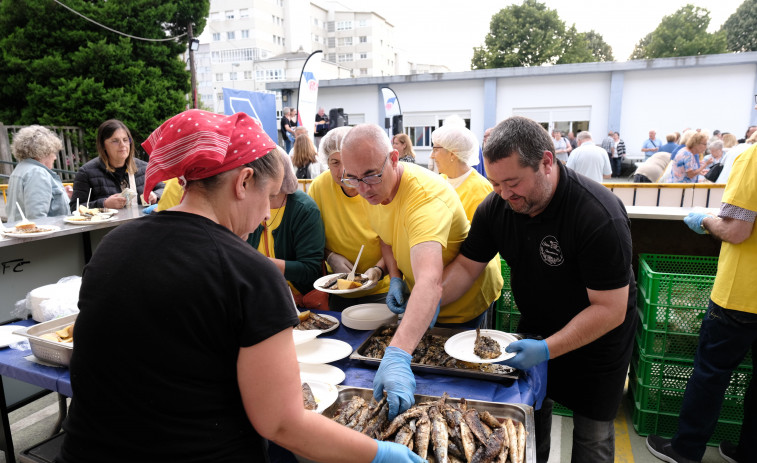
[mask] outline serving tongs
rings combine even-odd
[[[364,248],[364,245],[361,245],[361,248],[355,261],[353,267],[351,271],[348,275],[346,279],[346,280],[351,282],[355,280],[355,275],[359,260],[361,256],[362,252]]]

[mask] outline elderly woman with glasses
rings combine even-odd
[[[73,187],[73,193],[69,206],[72,211],[77,207],[77,198],[82,206],[87,203],[89,197],[88,207],[119,209],[126,207],[132,197],[140,199],[143,192],[145,172],[148,163],[136,158],[134,142],[129,130],[123,122],[115,119],[104,121],[97,130],[96,147],[99,156],[84,164],[76,174]],[[164,186],[161,182],[144,200],[150,204],[155,204],[161,196]]]
[[[479,145],[477,140],[471,131],[462,125],[452,124],[446,124],[432,132],[432,139],[433,147],[431,155],[440,173],[454,188],[463,204],[468,220],[472,221],[473,215],[480,202],[494,189],[489,181],[469,166],[469,162],[478,159]]]
[[[38,125],[33,125],[21,129],[13,137],[11,148],[14,157],[19,161],[9,178],[8,187],[8,197],[6,209],[8,216],[8,222],[15,222],[21,220],[20,213],[15,205],[17,203],[28,219],[32,219],[49,216],[67,215],[69,198],[59,176],[52,169],[58,153],[63,146],[57,135],[46,128]]]
[[[669,171],[663,178],[662,183],[695,183],[704,181],[703,174],[707,173],[707,168],[711,163],[713,159],[708,159],[700,162],[702,156],[707,149],[709,136],[703,132],[694,132],[687,140],[685,146],[676,153]]]
[[[368,303],[385,303],[389,282],[389,277],[382,259],[380,239],[376,233],[370,226],[363,199],[359,195],[357,189],[342,183],[341,142],[351,128],[345,126],[333,129],[324,136],[320,143],[318,155],[320,163],[327,165],[329,169],[314,180],[308,190],[308,194],[313,198],[320,209],[324,224],[326,237],[325,248],[326,261],[331,273],[345,273],[351,271],[360,249],[364,246],[356,272],[365,275],[375,283],[371,288],[364,291],[339,295],[329,294],[329,309],[335,311],[341,311],[353,305]]]

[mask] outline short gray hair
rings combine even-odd
[[[32,125],[23,128],[14,134],[11,148],[13,156],[19,161],[27,159],[41,160],[62,149],[62,143],[59,137],[55,133],[44,127],[39,125]]]
[[[592,138],[591,134],[587,131],[581,131],[576,135],[576,139],[579,141],[587,140],[591,140]]]
[[[519,165],[537,170],[543,158],[544,152],[548,151],[554,154],[554,142],[548,132],[538,123],[531,119],[520,116],[513,116],[504,120],[495,126],[484,147],[483,155],[491,164],[514,154],[519,156]]]
[[[340,151],[341,153],[342,143],[346,135],[351,129],[353,127],[347,126],[341,126],[331,130],[324,135],[319,144],[318,155],[318,161],[323,164],[328,164],[328,160],[331,155]]]
[[[723,141],[718,139],[709,143],[708,149],[710,150],[717,149],[721,150],[725,147]]]

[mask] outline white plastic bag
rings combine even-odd
[[[25,299],[19,300],[10,314],[15,317],[25,319],[30,314],[35,321],[44,322],[68,315],[78,313],[78,300],[81,283],[81,276],[70,276],[63,278],[56,283],[36,288],[29,292]]]

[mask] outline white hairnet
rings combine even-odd
[[[432,141],[435,145],[440,146],[456,155],[460,160],[470,166],[478,165],[479,144],[478,141],[473,133],[463,125],[459,125],[453,122],[450,126],[445,119],[445,124],[432,132]]]
[[[330,130],[320,141],[317,156],[317,161],[324,165],[328,165],[328,160],[330,156],[336,152],[341,152],[342,141],[351,128],[350,126],[342,126]]]

